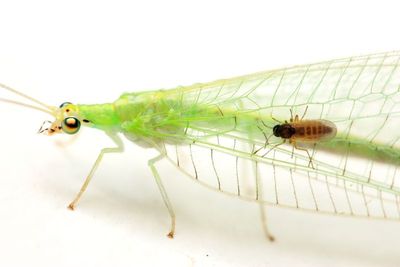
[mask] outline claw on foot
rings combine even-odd
[[[68,209],[72,210],[73,212],[75,208],[75,207],[73,203],[72,203],[68,205]]]
[[[174,232],[169,232],[167,235],[168,238],[173,239],[174,237]]]

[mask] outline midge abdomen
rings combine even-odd
[[[333,122],[326,120],[302,120],[298,122],[293,122],[289,124],[295,129],[294,134],[290,137],[298,141],[308,142],[312,142],[325,141],[330,139],[336,136],[337,130],[335,125]]]

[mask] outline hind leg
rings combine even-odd
[[[309,152],[306,148],[304,148],[297,146],[296,141],[294,140],[290,140],[290,142],[293,146],[292,155],[293,157],[294,149],[294,148],[298,150],[306,151],[307,154],[309,158],[309,162],[308,166],[312,165],[310,166],[314,169],[315,169],[312,162],[312,158]]]

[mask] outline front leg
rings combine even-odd
[[[107,133],[108,136],[114,141],[117,146],[112,148],[103,148],[99,154],[89,174],[85,180],[79,192],[72,202],[69,204],[68,208],[72,210],[74,210],[77,203],[87,188],[88,185],[95,172],[98,167],[99,166],[104,154],[109,153],[119,153],[123,152],[124,148],[124,147],[123,143],[121,139],[117,134],[111,133]]]

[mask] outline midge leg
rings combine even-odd
[[[290,122],[298,122],[303,120],[307,112],[308,108],[308,106],[306,106],[305,110],[301,118],[300,120],[298,115],[296,114],[294,118],[293,117],[293,113],[291,108],[290,110],[290,115],[291,113]]]
[[[290,109],[290,122],[293,122],[294,121],[292,109]]]
[[[295,148],[299,150],[301,150],[306,151],[309,158],[309,165],[307,166],[310,166],[310,164],[312,168],[315,169],[312,162],[312,158],[307,149],[300,147],[299,148],[294,140],[290,140],[290,142],[293,146]],[[292,154],[293,156],[293,152],[292,150]]]
[[[305,110],[303,114],[303,115],[300,120],[303,120],[308,110],[308,106],[306,106]]]
[[[170,238],[174,238],[175,228],[175,214],[169,199],[158,172],[156,168],[155,167],[155,163],[164,158],[165,155],[161,153],[161,154],[153,158],[148,161],[148,165],[150,168],[152,172],[160,192],[163,200],[168,210],[171,220],[171,227],[170,231],[167,236]]]
[[[272,116],[272,111],[270,115],[270,116],[272,119],[280,124],[283,123]]]
[[[110,148],[103,148],[97,158],[89,174],[83,184],[79,192],[73,201],[69,204],[68,208],[72,210],[74,210],[75,207],[77,203],[87,188],[88,185],[90,181],[98,167],[102,159],[104,154],[109,153],[119,153],[123,152],[124,148],[123,143],[121,139],[118,135],[111,133],[107,133],[108,136],[114,141],[117,146],[118,147]]]
[[[285,143],[286,140],[284,138],[283,141],[280,143],[276,144],[272,147],[265,153],[260,157],[265,157],[268,153],[277,147]]]

